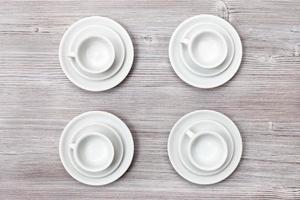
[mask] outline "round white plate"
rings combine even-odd
[[[68,79],[80,88],[91,91],[104,91],[112,88],[116,86],[124,80],[128,74],[132,66],[133,62],[134,54],[134,50],[132,42],[130,37],[128,33],[120,24],[116,22],[111,19],[104,17],[94,16],[81,19],[70,26],[63,36],[59,48],[59,58],[61,66]],[[89,34],[94,34],[95,38],[98,34],[102,34],[112,40],[111,42],[115,48],[116,54],[116,59],[113,65],[118,65],[116,66],[112,66],[112,69],[105,72],[106,73],[99,74],[99,78],[94,74],[91,75],[83,74],[72,60],[68,57],[73,47],[76,40],[80,40],[80,37],[85,37]],[[109,33],[112,32],[113,34]]]
[[[233,122],[233,121],[223,114],[215,111],[207,110],[198,110],[187,114],[178,120],[171,130],[168,141],[168,153],[170,161],[177,173],[187,180],[193,183],[205,185],[212,184],[219,182],[223,180],[229,176],[237,167],[240,161],[242,153],[242,141],[240,133],[237,127]],[[229,156],[224,166],[217,171],[213,173],[205,173],[200,171],[194,172],[198,169],[186,166],[187,163],[186,160],[182,160],[182,156],[186,156],[186,154],[181,155],[180,150],[181,143],[184,142],[182,139],[186,133],[186,130],[190,130],[192,128],[201,129],[202,126],[205,130],[204,124],[197,128],[197,124],[205,122],[214,122],[218,124],[218,127],[212,127],[214,123],[207,123],[207,127],[211,127],[212,130],[221,131],[225,128],[224,136],[229,133],[231,137],[229,141],[231,144],[231,141],[234,146],[230,147]]]
[[[239,36],[237,32],[232,25],[223,19],[219,17],[211,15],[199,15],[187,19],[178,26],[174,32],[171,38],[169,46],[169,56],[170,62],[174,70],[179,77],[185,82],[195,87],[207,89],[217,87],[225,83],[231,79],[235,74],[238,70],[241,63],[242,55],[242,44]],[[202,24],[212,24],[220,26],[223,29],[229,34],[233,42],[234,46],[234,55],[228,67],[224,67],[224,70],[219,73],[215,73],[214,76],[202,76],[199,74],[195,73],[188,68],[182,57],[181,48],[182,50],[182,41],[187,33],[194,27]]]
[[[82,183],[90,185],[105,185],[115,181],[123,175],[129,167],[132,161],[134,153],[134,142],[130,131],[124,122],[114,115],[106,112],[98,111],[90,111],[77,116],[70,121],[64,129],[61,136],[59,146],[59,154],[63,165],[66,170],[73,178]],[[73,144],[74,140],[89,132],[98,132],[104,135],[111,140],[114,147],[115,155],[114,159],[109,167],[103,171],[99,172],[94,172],[84,171],[77,165],[72,156],[73,154],[70,150],[70,144]]]

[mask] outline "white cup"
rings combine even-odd
[[[195,133],[188,129],[186,132],[190,139],[188,146],[188,156],[191,163],[196,167],[201,170],[206,171],[214,171],[220,168],[226,162],[228,155],[228,147],[227,143],[223,137],[219,134],[211,131]]]
[[[109,138],[102,134],[97,132],[88,132],[80,137],[73,143],[69,144],[69,148],[73,149],[75,162],[77,163],[79,167],[89,172],[95,172],[102,171],[108,168],[111,164],[114,158],[114,148],[112,143]]]
[[[74,52],[70,52],[68,56],[70,58],[75,60],[75,61],[82,70],[88,73],[93,74],[97,74],[102,73],[106,71],[111,68],[114,62],[115,58],[115,51],[114,47],[112,43],[107,37],[99,35],[95,36],[92,36],[81,39],[79,39],[78,43]]]
[[[185,38],[180,42],[184,45],[187,45],[188,52],[191,59],[193,63],[194,63],[200,67],[204,68],[209,69],[215,68],[219,66],[223,63],[227,56],[228,51],[228,47],[225,39],[224,36],[217,31],[212,29],[206,29],[198,32],[192,35],[190,39],[186,38]]]

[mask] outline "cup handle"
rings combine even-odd
[[[191,138],[193,138],[195,135],[195,133],[189,129],[184,133],[186,134]]]
[[[185,39],[181,40],[181,44],[183,45],[187,45],[186,46],[190,43],[190,39],[184,38]]]
[[[71,52],[67,55],[69,57],[67,58],[74,59],[76,58],[75,53]]]
[[[76,147],[77,146],[76,143],[70,143],[69,146],[70,149],[74,150]]]

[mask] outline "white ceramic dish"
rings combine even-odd
[[[185,82],[193,86],[200,88],[212,88],[220,86],[230,80],[235,74],[237,72],[241,62],[242,56],[242,46],[240,38],[238,34],[231,24],[219,17],[211,15],[199,15],[190,18],[181,23],[174,32],[171,38],[169,46],[169,58],[172,66],[177,75]]]
[[[80,182],[90,185],[106,185],[120,178],[126,171],[130,165],[134,154],[134,145],[131,133],[127,126],[118,118],[110,113],[98,111],[91,111],[80,115],[71,120],[65,128],[60,139],[59,148],[60,157],[64,167],[71,176]]]
[[[199,110],[187,114],[177,121],[171,131],[168,141],[168,152],[170,161],[177,173],[187,180],[194,183],[206,185],[216,183],[221,181],[228,177],[237,167],[241,158],[242,152],[242,140],[238,129],[234,123],[227,117],[219,112],[208,110]]]
[[[59,58],[62,69],[71,82],[83,89],[91,91],[102,91],[110,89],[114,87],[124,80],[131,68],[133,63],[134,51],[132,42],[130,37],[126,30],[118,23],[108,18],[95,16],[81,19],[73,24],[69,28],[65,33],[61,41],[59,49]]]

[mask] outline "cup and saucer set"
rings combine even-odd
[[[96,92],[110,89],[114,87],[124,80],[132,67],[134,55],[134,51],[133,44],[129,35],[125,29],[118,23],[108,18],[95,16],[93,17],[88,17],[75,22],[64,34],[59,47],[59,58],[62,69],[71,82],[83,89]]]
[[[62,69],[69,80],[81,89],[96,92],[108,90],[120,84],[127,76],[133,64],[134,50],[132,41],[127,31],[118,23],[109,18],[95,16],[81,19],[70,26],[64,34],[59,47],[59,58]],[[96,186],[109,184],[120,178],[128,170],[134,155],[134,141],[130,130],[122,120],[113,114],[101,111],[91,111],[78,115],[67,124],[62,133],[59,144],[59,154],[63,165],[67,172],[75,179],[84,184]],[[168,141],[168,153],[170,161],[176,172],[186,180],[196,184],[207,185],[219,182],[227,178],[237,167],[240,161],[242,153],[242,140],[239,130],[232,120],[223,114],[212,110],[197,110],[185,115],[176,122],[170,133]],[[187,19],[178,26],[172,35],[169,46],[169,56],[170,62],[175,72],[184,82],[195,87],[207,89],[221,86],[232,78],[238,70],[242,57],[242,45],[239,35],[232,25],[223,19],[212,15],[199,15]]]
[[[172,67],[178,76],[185,82],[195,87],[202,88],[212,88],[220,86],[230,80],[238,70],[242,59],[242,44],[239,35],[230,23],[219,17],[210,15],[200,15],[189,18],[178,26],[171,37],[169,48],[169,56]]]

